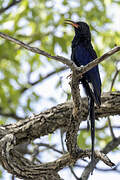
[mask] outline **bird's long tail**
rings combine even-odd
[[[89,118],[91,126],[91,139],[92,143],[91,152],[91,165],[92,163],[91,171],[91,175],[93,173],[94,163],[94,148],[95,134],[95,120],[94,105],[94,100],[92,96],[90,97],[89,98]]]
[[[82,83],[84,88],[86,92],[88,99],[88,128],[89,126],[89,122],[90,120],[91,130],[91,140],[92,144],[91,151],[91,163],[92,165],[91,170],[91,174],[93,173],[94,163],[94,149],[95,133],[95,120],[94,105],[94,93],[93,93],[91,88],[90,87],[88,82],[84,79],[83,78]]]

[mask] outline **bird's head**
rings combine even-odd
[[[87,38],[91,39],[91,35],[89,27],[87,23],[81,21],[77,22],[76,22],[69,20],[65,20],[65,24],[69,24],[73,26],[75,30],[75,34],[80,37],[83,38]]]

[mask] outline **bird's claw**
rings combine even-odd
[[[72,78],[72,74],[71,73],[67,76],[67,80],[68,78],[71,79]]]

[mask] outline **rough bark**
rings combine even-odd
[[[4,168],[9,172],[21,178],[28,179],[39,179],[43,180],[48,179],[59,180],[60,178],[57,172],[62,168],[69,165],[74,165],[78,158],[90,157],[91,153],[90,150],[84,150],[77,148],[77,134],[79,127],[80,123],[87,118],[87,100],[85,99],[82,100],[79,93],[79,80],[83,74],[95,66],[102,61],[106,59],[114,54],[120,50],[120,46],[114,48],[109,51],[102,56],[94,60],[90,63],[83,67],[77,67],[74,62],[70,60],[60,56],[54,56],[38,48],[29,46],[29,45],[6,34],[0,32],[0,37],[19,45],[27,50],[44,56],[53,59],[66,65],[72,70],[72,79],[71,88],[73,103],[71,102],[64,103],[32,117],[20,121],[14,124],[10,125],[0,126],[0,160]],[[27,142],[27,143],[34,139],[54,132],[57,128],[64,128],[64,131],[66,131],[66,143],[68,150],[68,154],[64,155],[59,159],[53,162],[44,164],[36,165],[32,163],[26,159],[19,153],[15,150],[15,146],[22,143]],[[100,109],[95,108],[95,115],[96,119],[100,117],[104,117],[112,115],[120,115],[120,92],[115,92],[110,94],[104,94],[102,98],[102,104]],[[103,153],[99,152],[95,152],[96,163],[101,160],[110,167],[114,166],[114,162],[113,164],[105,154],[108,152],[107,150]],[[107,145],[106,149],[114,149],[120,142],[119,138],[116,138]],[[82,175],[82,180],[89,176],[90,170],[87,166]]]
[[[63,155],[60,158],[53,162],[37,165],[34,164],[28,160],[23,157],[20,153],[15,150],[15,146],[23,142],[27,142],[45,135],[52,133],[57,129],[63,127],[66,132],[69,121],[72,114],[73,106],[72,102],[65,102],[67,103],[60,104],[48,110],[37,115],[33,115],[33,116],[26,119],[13,124],[6,125],[0,126],[0,161],[3,167],[9,172],[21,178],[28,179],[54,179],[61,179],[57,172],[61,169],[67,166],[75,163],[79,158],[90,157],[91,150],[79,150],[75,155],[72,159],[69,153]],[[102,97],[102,104],[100,109],[95,108],[96,118],[109,116],[110,115],[116,115],[120,114],[120,92],[116,92],[112,93],[105,93]],[[115,165],[103,154],[99,152],[95,152],[95,154],[97,161],[100,159],[109,166]],[[82,99],[82,104],[81,121],[86,120],[87,116],[87,98]],[[109,150],[113,149],[118,146],[120,142],[120,138],[118,138],[114,141],[116,142],[112,141],[107,145],[106,150],[103,151],[105,154],[109,152]]]
[[[9,134],[14,134],[14,135],[16,139],[16,144],[17,144],[40,137],[40,136],[49,135],[47,134],[52,133],[57,129],[63,127],[66,131],[71,116],[72,114],[73,107],[73,103],[71,102],[67,102],[58,105],[39,114],[31,116],[32,117],[27,118],[24,120],[20,120],[19,122],[12,124],[0,126],[0,140],[4,135]],[[95,112],[96,119],[103,117],[106,117],[112,115],[120,115],[120,92],[114,92],[112,93],[104,93],[102,97],[102,104],[100,108],[96,107]],[[87,118],[88,113],[87,102],[87,98],[83,98],[82,101],[82,108],[81,117],[82,121],[86,120]]]

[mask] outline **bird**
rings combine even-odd
[[[88,120],[87,124],[89,129],[89,122],[90,120],[91,132],[91,144],[92,142],[91,151],[91,164],[92,162],[91,170],[91,174],[93,174],[94,162],[94,151],[95,131],[95,111],[94,113],[95,103],[99,108],[101,104],[101,80],[98,65],[97,65],[82,75],[80,81],[82,84],[86,94],[88,98]],[[74,27],[75,35],[72,41],[71,49],[72,47],[71,59],[78,67],[87,65],[89,63],[98,57],[92,45],[91,40],[91,34],[89,26],[86,22],[79,21],[77,22],[69,20],[65,20],[65,23],[68,24],[72,25]]]

